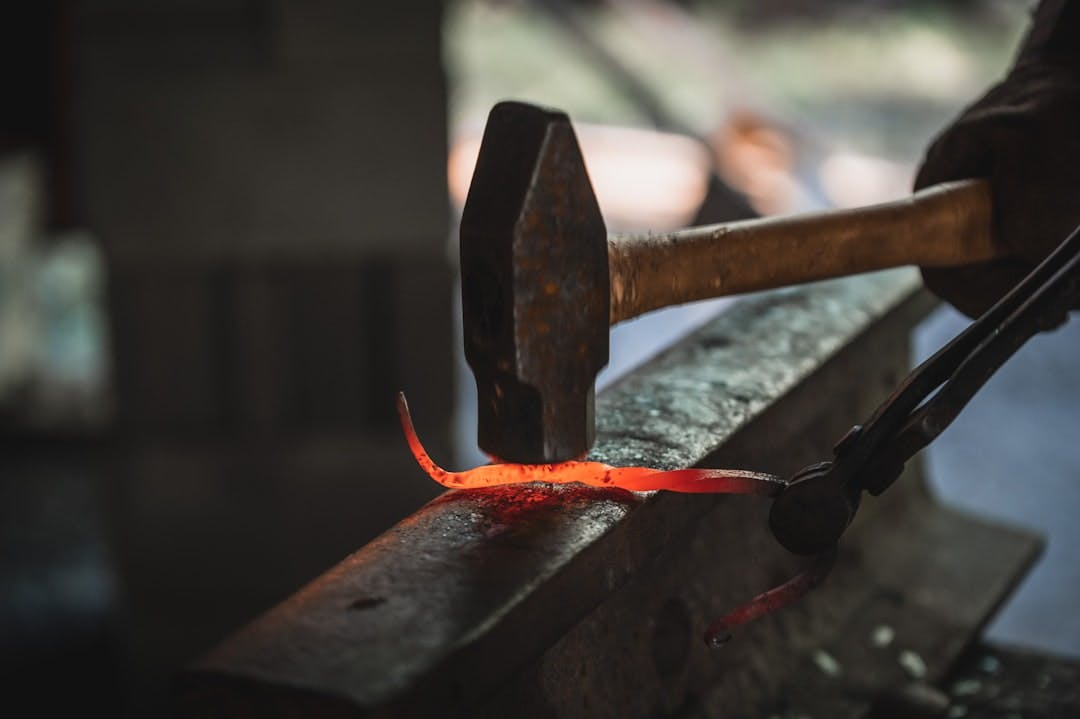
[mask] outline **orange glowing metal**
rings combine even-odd
[[[554,464],[528,464],[496,463],[461,472],[450,472],[437,465],[425,451],[415,431],[404,394],[399,392],[397,406],[405,436],[411,451],[419,465],[433,480],[449,488],[479,488],[526,482],[571,483],[575,482],[598,487],[614,487],[634,491],[666,490],[687,493],[755,494],[774,498],[784,486],[784,482],[773,475],[737,470],[700,469],[696,468],[667,471],[644,467],[613,467],[599,462],[573,461]]]
[[[397,407],[408,445],[419,466],[435,481],[448,488],[471,489],[526,482],[568,483],[576,482],[597,487],[614,487],[634,491],[664,490],[687,493],[752,494],[775,498],[785,486],[784,481],[772,475],[739,470],[700,469],[696,468],[667,471],[644,467],[614,467],[598,462],[578,461],[535,465],[496,463],[461,472],[450,472],[440,467],[429,457],[416,434],[404,394],[398,393]],[[783,584],[760,594],[710,624],[703,637],[707,645],[714,648],[726,642],[735,628],[790,605],[799,600],[822,581],[832,567],[836,554],[834,548],[818,556],[810,567]]]

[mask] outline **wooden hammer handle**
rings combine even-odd
[[[614,236],[608,242],[611,295],[610,320],[612,324],[658,308],[687,302],[906,265],[951,266],[990,260],[1006,254],[993,240],[990,191],[984,180],[966,180],[930,187],[902,200],[860,208],[736,222],[644,236]]]

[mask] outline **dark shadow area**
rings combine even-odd
[[[0,12],[0,314],[0,539],[0,669],[6,698],[43,716],[102,708],[112,715],[155,716],[167,713],[170,680],[176,670],[435,495],[437,488],[418,473],[399,438],[392,400],[399,387],[411,390],[434,452],[450,456],[452,270],[447,258],[446,87],[441,55],[442,4],[174,0],[161,3],[89,0],[83,2],[11,3]]]

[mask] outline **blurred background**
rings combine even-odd
[[[922,150],[937,129],[1004,71],[1026,24],[1025,3],[990,0],[856,3],[825,0],[458,0],[364,4],[345,0],[72,0],[5,4],[0,22],[0,678],[9,697],[32,696],[45,713],[94,706],[125,716],[158,715],[167,709],[171,675],[186,663],[438,493],[405,452],[393,410],[394,391],[408,391],[420,434],[436,459],[457,467],[476,463],[474,389],[462,359],[456,305],[456,227],[487,111],[498,99],[517,98],[562,108],[573,117],[609,229],[664,229],[702,221],[861,204],[905,195]],[[1080,568],[1069,562],[1070,507],[1080,506],[1078,459],[1069,445],[1080,426],[1060,397],[1076,396],[1078,332],[1068,327],[1026,349],[933,450],[930,461],[943,494],[972,508],[1051,530],[1050,552],[991,632],[1009,641],[1080,656],[1080,622],[1066,611],[1080,590]],[[648,315],[615,330],[607,383],[734,301],[722,300]],[[919,333],[918,352],[929,353],[964,325],[958,315],[942,309]]]

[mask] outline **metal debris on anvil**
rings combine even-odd
[[[1001,670],[1002,666],[1000,660],[996,657],[992,655],[987,655],[979,660],[979,668],[985,673],[991,675],[997,675]]]
[[[895,637],[895,630],[891,627],[887,625],[877,625],[871,633],[871,644],[877,648],[885,648],[892,644]]]
[[[951,693],[955,696],[971,696],[977,694],[982,687],[982,682],[976,679],[970,678],[958,681],[951,686]]]
[[[830,677],[839,677],[842,673],[842,665],[830,654],[822,649],[817,649],[811,654],[811,659],[821,672]]]
[[[928,669],[924,659],[916,652],[909,650],[902,650],[898,657],[898,662],[908,675],[915,679],[921,679],[926,676]]]

